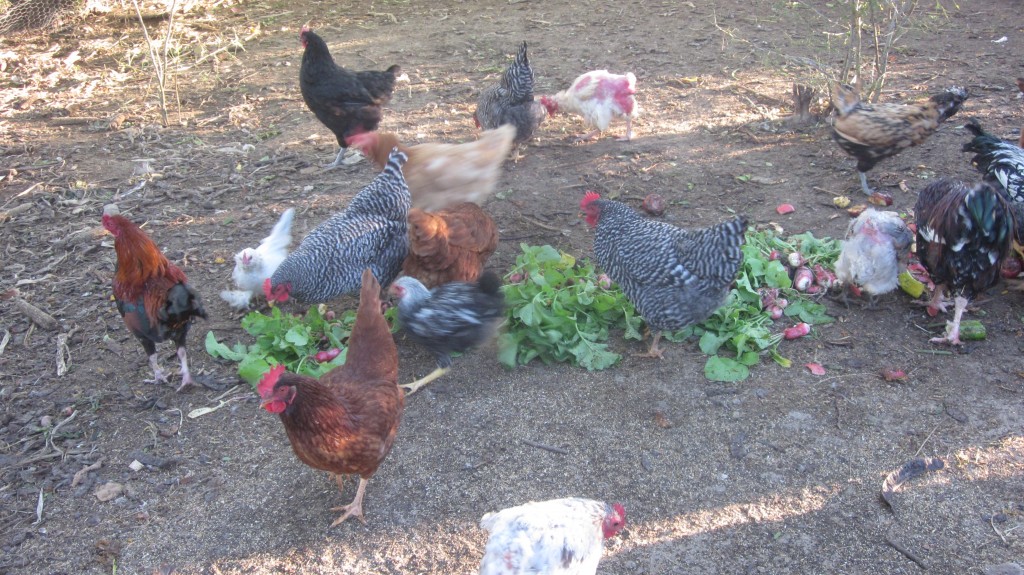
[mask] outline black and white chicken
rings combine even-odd
[[[988,180],[999,184],[1007,194],[1011,202],[1024,203],[1024,149],[984,131],[976,119],[970,119],[964,127],[974,134],[974,138],[963,146],[963,151],[974,153],[972,163]]]

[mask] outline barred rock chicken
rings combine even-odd
[[[618,534],[626,525],[626,511],[620,503],[611,504],[580,498],[564,498],[539,502],[533,502],[482,516],[480,526],[490,533],[480,568],[479,575],[594,575],[603,553],[603,541]]]
[[[478,140],[460,144],[426,143],[406,147],[402,145],[394,134],[375,132],[359,134],[348,139],[349,145],[358,149],[380,168],[386,163],[390,151],[396,147],[409,157],[403,169],[412,197],[413,207],[429,210],[439,210],[467,201],[481,205],[493,193],[499,177],[502,163],[509,154],[515,134],[515,127],[506,125],[482,132]]]
[[[334,474],[341,492],[344,474],[359,474],[360,478],[355,498],[349,505],[331,510],[345,512],[330,525],[336,526],[352,515],[363,521],[362,501],[368,481],[388,454],[396,437],[404,404],[403,392],[397,387],[398,365],[397,349],[386,321],[380,311],[380,287],[370,270],[362,272],[360,299],[345,362],[317,379],[286,372],[283,365],[275,366],[263,376],[257,387],[264,409],[279,415],[295,454],[305,465]]]
[[[593,140],[606,130],[614,117],[624,118],[626,122],[626,133],[619,141],[629,141],[632,137],[632,120],[640,113],[634,97],[636,90],[636,79],[633,73],[622,75],[610,73],[606,70],[595,70],[581,75],[575,79],[569,89],[557,93],[551,97],[542,97],[541,102],[551,117],[560,112],[582,115],[587,125],[595,128],[589,134],[578,136],[577,141]]]
[[[390,102],[394,86],[399,77],[400,67],[395,64],[385,71],[369,71],[353,72],[337,65],[323,39],[304,25],[299,36],[304,49],[300,73],[300,88],[305,103],[318,119],[334,133],[341,148],[334,162],[326,167],[333,168],[341,164],[343,155],[347,147],[346,138],[354,134],[376,130],[382,118],[382,107]]]
[[[845,152],[857,159],[857,168],[864,193],[871,196],[874,192],[868,185],[866,174],[878,161],[892,156],[909,147],[921,144],[947,119],[957,113],[968,96],[968,91],[961,87],[952,87],[941,93],[933,96],[923,104],[899,104],[895,103],[873,104],[862,102],[852,87],[840,84],[836,90],[835,104],[838,115],[834,125],[833,137]]]
[[[650,349],[644,356],[661,358],[663,353],[658,344],[662,330],[678,330],[704,320],[724,303],[743,258],[741,249],[748,220],[742,216],[706,229],[698,230],[684,230],[665,223],[645,219],[623,203],[601,199],[597,193],[588,190],[580,204],[588,225],[596,227],[594,250],[597,263],[621,289],[647,323],[654,337]]]
[[[943,179],[930,184],[919,193],[915,206],[915,215],[917,227],[917,254],[937,287],[928,306],[930,315],[946,309],[945,290],[955,294],[955,308],[953,322],[948,325],[946,336],[932,339],[932,342],[960,345],[959,328],[962,315],[970,300],[996,283],[999,278],[1000,264],[1008,252],[1013,232],[1013,223],[1009,204],[1002,193],[987,183],[980,183],[969,187],[961,182]]]
[[[407,218],[411,198],[401,168],[407,157],[396,149],[391,155],[386,167],[373,181],[356,195],[345,210],[336,214],[312,230],[264,283],[264,292],[269,302],[283,302],[291,298],[310,303],[323,303],[359,288],[361,271],[368,266],[384,285],[388,285],[399,273],[408,251]]]
[[[1024,149],[985,132],[976,120],[970,119],[964,127],[974,134],[972,141],[963,146],[963,151],[975,153],[972,162],[988,181],[998,183],[1007,194],[1010,200],[1015,203],[1024,203]]]
[[[431,288],[454,281],[472,282],[477,280],[487,260],[498,246],[498,230],[491,217],[479,206],[468,202],[435,212],[428,212],[414,208],[409,211],[409,253],[403,265],[403,274],[419,279],[426,287]]]
[[[270,278],[280,264],[288,255],[287,249],[291,242],[291,227],[295,209],[289,208],[283,213],[269,235],[255,248],[245,248],[234,255],[235,265],[232,274],[232,278],[238,290],[226,290],[221,292],[221,297],[233,307],[237,309],[248,309],[253,293],[261,289],[266,279]]]
[[[481,92],[474,115],[476,126],[485,130],[490,130],[506,124],[512,124],[516,129],[515,144],[524,144],[533,138],[534,133],[546,117],[544,107],[534,98],[534,73],[530,65],[527,53],[527,45],[524,40],[513,63],[508,66],[498,84],[492,85]]]
[[[484,272],[476,283],[452,282],[429,290],[415,278],[405,276],[397,279],[389,290],[399,299],[398,306],[399,322],[412,339],[427,348],[436,358],[438,368],[421,379],[402,386],[408,396],[446,373],[452,365],[451,353],[465,351],[480,344],[493,335],[498,323],[504,316],[504,296],[502,292],[500,279],[492,272]]]
[[[130,332],[139,339],[147,355],[154,374],[154,382],[168,382],[168,374],[161,369],[155,344],[170,340],[174,342],[181,367],[182,382],[178,391],[194,383],[188,364],[186,346],[187,335],[194,317],[207,318],[198,293],[187,283],[186,275],[176,266],[168,261],[157,246],[137,225],[121,215],[103,214],[102,221],[104,228],[113,235],[117,262],[113,285],[113,292],[118,310]]]
[[[877,296],[890,292],[897,287],[899,274],[906,261],[913,238],[913,233],[895,211],[877,211],[868,207],[849,225],[840,255],[835,264],[836,277],[846,288],[858,295],[860,290],[868,293],[871,299],[869,306],[873,307]]]

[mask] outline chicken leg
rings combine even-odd
[[[858,170],[859,175],[862,187],[862,191],[869,196],[873,195],[876,192],[868,185],[866,173]]]
[[[361,477],[358,484],[356,496],[350,504],[343,506],[331,508],[331,511],[343,511],[344,513],[329,526],[334,527],[345,521],[348,517],[353,516],[365,524],[362,508],[362,501],[368,480]],[[340,490],[343,483],[343,477],[337,474],[336,479]]]
[[[405,395],[407,396],[411,395],[434,380],[439,378],[449,371],[450,368],[444,367],[439,367],[426,376],[409,384],[405,384],[398,386],[405,390]]]
[[[625,119],[626,123],[626,132],[624,136],[617,138],[617,141],[631,141],[633,136],[632,127],[632,118],[627,115]]]
[[[155,350],[149,354],[149,362],[154,375],[153,380],[143,380],[147,383],[153,383],[157,384],[162,383],[168,383],[169,374],[161,368],[159,361],[158,353]]]
[[[177,356],[180,361],[182,377],[182,382],[176,391],[180,392],[181,390],[190,385],[194,385],[195,382],[191,375],[188,365],[186,348],[180,345],[177,349]]]
[[[958,296],[955,299],[954,317],[952,322],[947,322],[946,335],[942,337],[933,338],[929,341],[933,343],[943,343],[953,345],[963,345],[959,337],[959,330],[962,316],[969,302],[966,297]]]
[[[662,333],[659,331],[653,334],[652,344],[647,352],[634,354],[635,357],[639,357],[663,359],[663,350],[658,345]]]

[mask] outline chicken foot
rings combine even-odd
[[[449,371],[450,368],[443,367],[439,367],[426,376],[409,384],[405,384],[398,386],[405,390],[405,395],[407,396],[411,395],[434,380],[439,378]]]
[[[632,127],[632,119],[628,115],[625,119],[626,123],[626,132],[624,136],[617,138],[617,141],[631,141],[633,136]]]
[[[935,343],[943,343],[953,345],[963,345],[959,337],[959,330],[962,316],[969,302],[966,297],[958,296],[955,299],[954,317],[952,322],[947,322],[946,335],[942,337],[931,338],[930,342]]]
[[[344,165],[351,165],[362,161],[363,155],[353,148],[341,148],[333,162],[323,167],[323,171],[328,171]]]
[[[182,384],[175,390],[179,392],[189,385],[195,385],[195,382],[190,372],[188,365],[186,348],[182,346],[177,348],[177,355],[180,361],[182,377]]]
[[[157,384],[162,383],[169,383],[169,373],[163,370],[160,364],[158,355],[155,351],[149,355],[149,363],[154,375],[153,379],[144,380],[144,382]]]
[[[638,353],[632,354],[636,357],[652,358],[663,359],[663,350],[658,345],[662,333],[659,331],[654,333],[652,343],[647,353]]]
[[[597,129],[589,133],[577,136],[574,139],[574,143],[579,143],[596,140],[601,134],[601,130]]]
[[[937,285],[930,300],[926,302],[923,302],[915,300],[914,304],[926,306],[929,311],[929,315],[934,315],[940,312],[944,314],[947,310],[949,301],[944,297],[945,285]],[[934,314],[931,310],[935,310]]]
[[[867,181],[867,177],[865,172],[858,171],[859,176],[862,187],[862,191],[869,196],[873,195],[876,192],[869,185]]]
[[[334,527],[345,521],[348,517],[353,516],[365,524],[362,507],[362,501],[368,480],[361,477],[358,484],[356,496],[350,504],[342,506],[331,508],[331,511],[343,511],[344,513],[329,526]],[[336,477],[340,491],[343,484],[343,477],[337,474]]]

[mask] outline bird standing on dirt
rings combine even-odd
[[[516,129],[515,144],[524,144],[530,140],[546,116],[544,107],[534,99],[534,73],[529,61],[527,51],[527,44],[524,40],[513,62],[508,66],[499,82],[485,89],[479,96],[474,118],[477,127],[487,130],[493,130],[505,124],[512,124]]]
[[[595,129],[591,132],[577,137],[578,142],[596,139],[607,129],[612,119],[616,117],[624,118],[626,122],[626,133],[619,141],[628,141],[632,139],[632,120],[640,113],[634,97],[636,90],[636,77],[632,72],[622,75],[610,73],[606,70],[595,70],[581,75],[575,79],[569,89],[561,91],[550,97],[541,97],[541,103],[552,117],[559,112],[577,114],[583,117],[587,125]]]
[[[300,73],[300,88],[305,103],[318,119],[334,133],[341,148],[334,162],[327,166],[328,170],[338,166],[347,147],[346,138],[358,133],[376,130],[382,118],[382,107],[390,102],[396,80],[408,78],[400,75],[400,66],[394,65],[384,71],[369,71],[353,72],[336,64],[324,40],[304,25],[299,36],[304,49]]]
[[[919,145],[935,132],[941,123],[958,112],[962,104],[968,97],[968,91],[961,87],[952,87],[921,104],[914,105],[893,103],[871,104],[863,102],[851,86],[838,84],[833,102],[838,114],[833,127],[833,137],[845,152],[857,159],[857,167],[863,192],[869,196],[874,193],[867,182],[866,174],[881,160],[892,156],[909,147]]]
[[[595,228],[594,251],[597,263],[621,289],[647,323],[653,335],[653,341],[646,357],[663,357],[658,344],[662,330],[678,330],[704,320],[723,304],[743,259],[742,249],[748,220],[742,216],[703,230],[684,230],[666,223],[645,219],[621,202],[600,199],[597,193],[589,190],[579,204],[588,225]]]
[[[102,221],[104,228],[113,235],[117,262],[112,286],[117,308],[130,332],[137,337],[143,346],[154,374],[154,382],[168,382],[168,374],[161,369],[155,345],[169,339],[174,342],[181,367],[182,382],[178,391],[194,383],[188,364],[186,345],[188,331],[195,317],[207,318],[198,293],[187,283],[186,275],[166,258],[157,246],[135,223],[120,215],[103,214]]]

